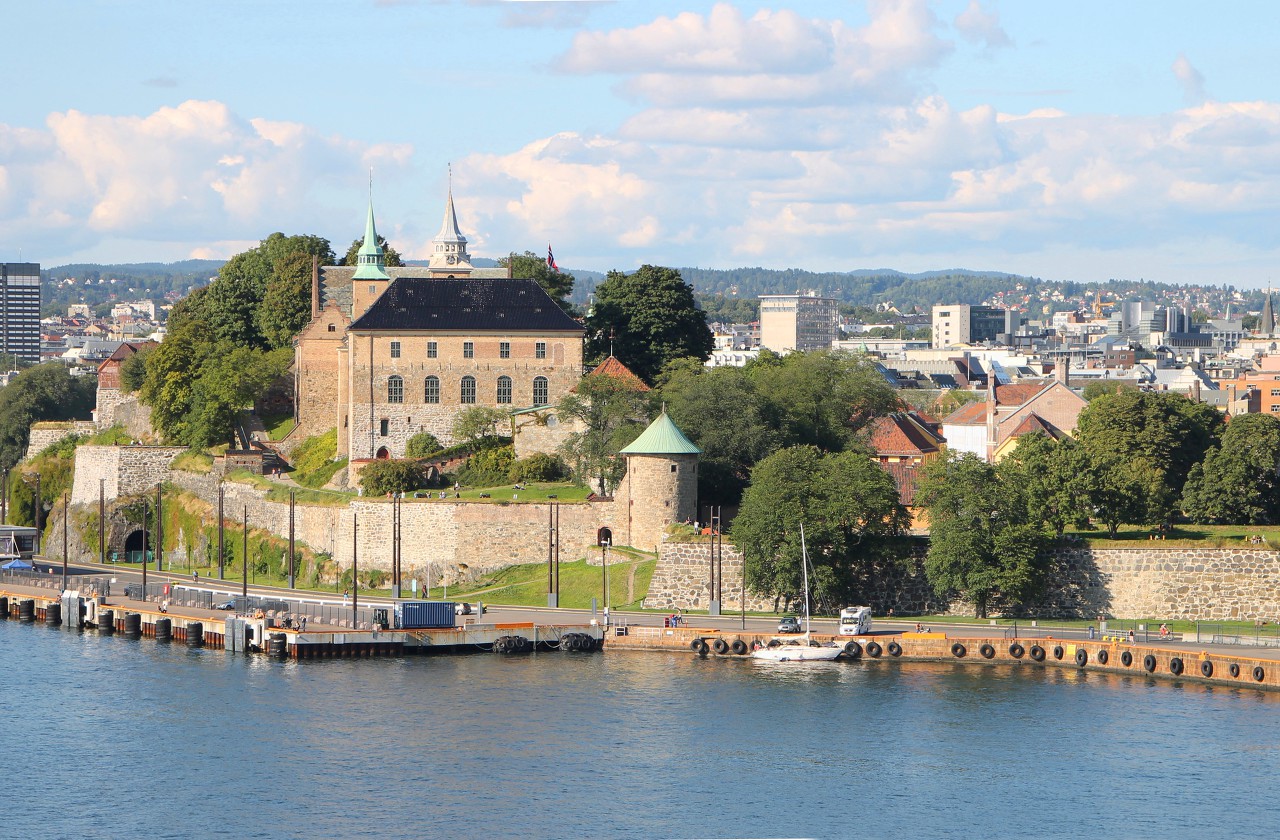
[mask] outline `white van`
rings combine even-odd
[[[870,633],[872,624],[870,607],[864,606],[848,607],[841,610],[840,616],[839,635],[861,635]]]

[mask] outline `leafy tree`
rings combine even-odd
[[[72,377],[61,362],[50,362],[28,368],[20,372],[7,386],[0,390],[0,467],[10,468],[23,458],[29,441],[29,431],[32,423],[43,421],[56,421],[88,418],[96,400],[95,381],[86,377]]]
[[[515,482],[551,482],[564,480],[569,474],[567,466],[561,459],[553,455],[545,453],[535,453],[512,463],[509,473],[509,479]]]
[[[685,358],[667,366],[661,378],[661,396],[673,421],[702,451],[699,464],[699,497],[707,502],[733,504],[739,500],[755,464],[777,448],[781,435],[777,408],[743,369],[731,367],[706,368],[695,360]]]
[[[133,393],[139,391],[145,379],[146,371],[146,362],[149,355],[158,345],[152,344],[146,344],[124,360],[120,368],[121,390],[125,393]]]
[[[421,431],[410,437],[406,445],[406,458],[423,458],[440,451],[444,448],[438,439],[431,432]]]
[[[272,274],[267,281],[261,304],[257,309],[256,319],[259,332],[268,348],[280,348],[290,346],[293,337],[304,328],[311,318],[311,255],[297,251],[274,261]]]
[[[468,458],[459,471],[457,477],[463,484],[475,487],[491,487],[507,483],[515,461],[514,447],[510,445],[488,446],[474,453]]]
[[[1129,382],[1107,380],[1094,380],[1087,383],[1082,390],[1082,396],[1088,403],[1101,396],[1108,394],[1113,394],[1128,390],[1138,390],[1137,385]]]
[[[484,440],[498,438],[498,426],[508,421],[509,414],[490,407],[475,405],[461,412],[455,417],[451,429],[452,437],[466,442],[473,447],[480,446]]]
[[[974,602],[977,618],[986,618],[991,606],[1016,607],[1035,595],[1043,587],[1045,572],[1039,553],[1045,535],[1039,526],[1025,521],[1026,502],[1019,497],[1018,489],[1001,482],[995,468],[970,453],[949,453],[944,457],[933,460],[921,472],[916,499],[927,510],[930,529],[930,543],[925,562],[926,578],[939,596],[954,592]]]
[[[397,460],[375,460],[368,463],[361,469],[359,482],[365,496],[383,496],[390,493],[408,492],[426,486],[425,474],[419,464],[413,460]]]
[[[592,376],[581,379],[575,392],[566,395],[557,406],[557,414],[562,422],[576,422],[581,430],[569,435],[560,448],[581,482],[594,484],[601,495],[610,495],[625,471],[624,460],[617,453],[642,433],[649,416],[649,403],[647,395],[628,382],[610,376]]]
[[[714,345],[713,338],[702,313],[697,308],[692,289],[675,269],[645,265],[632,274],[612,270],[595,288],[595,300],[587,320],[587,357],[599,360],[611,352],[646,382],[652,383],[667,362],[682,357],[708,358]]]
[[[755,593],[793,599],[802,592],[802,553],[800,527],[804,525],[806,545],[812,566],[811,593],[820,600],[842,600],[855,593],[870,561],[879,557],[878,547],[889,537],[907,528],[910,518],[898,499],[896,487],[888,474],[868,458],[854,453],[825,454],[811,446],[798,446],[777,451],[754,466],[751,483],[731,527],[732,540],[747,556],[746,585]]]
[[[1210,449],[1202,462],[1191,469],[1184,490],[1182,504],[1187,516],[1197,523],[1267,525],[1280,523],[1280,420],[1268,414],[1245,414],[1232,419],[1223,430],[1220,446]]]
[[[377,234],[378,244],[384,249],[384,264],[389,267],[398,267],[404,264],[401,255],[389,244],[384,236]],[[363,246],[363,238],[356,238],[352,243],[343,259],[339,264],[346,266],[356,266],[359,249]]]
[[[1021,497],[1026,503],[1025,513],[1028,521],[1051,529],[1060,537],[1068,525],[1087,526],[1091,506],[1094,473],[1082,448],[1074,438],[1067,438],[1056,442],[1045,435],[1037,433],[1021,436],[1015,450],[996,467],[1000,479],[1005,485],[1021,488]]]
[[[766,394],[780,417],[782,442],[789,445],[810,444],[827,451],[840,451],[856,444],[858,433],[876,418],[902,408],[899,398],[869,356],[838,351],[816,351],[789,354],[777,360],[748,366],[746,370],[760,393]]]
[[[529,250],[521,254],[514,254],[498,259],[499,267],[511,267],[512,276],[517,278],[534,279],[566,312],[573,312],[574,308],[568,299],[573,292],[575,277],[570,273],[556,271],[547,265],[546,259]]]
[[[1142,511],[1134,510],[1130,515],[1142,516],[1135,521],[1154,523],[1168,521],[1192,466],[1202,460],[1207,450],[1217,442],[1223,421],[1220,413],[1210,406],[1190,401],[1183,395],[1166,392],[1123,391],[1095,398],[1079,416],[1076,434],[1099,478],[1100,486],[1110,481],[1114,490],[1104,492],[1113,503],[1115,486],[1126,487],[1125,492],[1139,491],[1143,496],[1125,505],[1132,508],[1141,501]],[[1094,506],[1104,506],[1099,499]]]

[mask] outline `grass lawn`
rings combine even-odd
[[[573,502],[584,501],[591,491],[588,487],[566,482],[553,483],[526,483],[523,489],[516,490],[513,483],[485,488],[464,488],[459,492],[462,501],[500,503],[519,502],[545,502],[550,501]],[[432,491],[426,490],[420,491],[425,499],[433,499],[437,502],[455,500],[453,489],[445,489],[446,500],[439,500],[439,490]]]
[[[1067,531],[1065,535],[1079,538],[1092,548],[1132,548],[1155,547],[1165,548],[1186,547],[1227,547],[1257,545],[1264,547],[1280,547],[1280,527],[1272,526],[1216,525],[1178,525],[1172,528],[1162,540],[1154,540],[1159,546],[1151,545],[1153,535],[1158,535],[1157,528],[1125,525],[1118,529],[1116,538],[1112,539],[1104,529],[1089,531]]]
[[[464,588],[450,587],[449,600],[521,606],[547,606],[548,568],[546,563],[511,566],[496,572],[478,585]],[[642,551],[632,554],[615,550],[610,552],[609,575],[609,605],[611,609],[638,609],[646,594],[656,565],[656,559]],[[560,607],[590,609],[592,597],[601,602],[603,591],[603,574],[600,566],[591,566],[582,560],[572,562],[562,561],[560,567]],[[442,588],[434,587],[426,597],[440,599],[444,594]]]
[[[282,440],[294,428],[295,424],[291,411],[282,414],[268,415],[261,416],[261,420],[268,433],[270,441]]]

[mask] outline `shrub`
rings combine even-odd
[[[443,447],[440,441],[429,432],[424,431],[416,434],[409,438],[406,448],[406,458],[423,458],[441,451]]]
[[[457,476],[459,481],[470,486],[492,486],[508,483],[510,471],[515,460],[513,447],[508,445],[483,450],[472,455],[459,470]]]
[[[364,466],[360,473],[359,482],[366,496],[381,496],[390,493],[406,492],[423,487],[425,483],[424,471],[415,460],[375,460]]]
[[[331,429],[321,435],[309,437],[300,443],[293,453],[294,480],[300,485],[311,488],[319,488],[328,482],[346,463],[346,459],[334,460],[337,447],[337,429]]]
[[[564,480],[568,475],[568,468],[560,458],[554,455],[543,453],[536,453],[525,458],[515,461],[510,468],[509,475],[510,480],[514,482],[550,482]]]

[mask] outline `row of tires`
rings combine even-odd
[[[559,643],[560,649],[573,652],[588,652],[600,649],[603,645],[603,639],[598,640],[587,634],[581,633],[569,633],[562,636]]]
[[[1027,654],[1034,662],[1044,662],[1050,653],[1055,660],[1061,661],[1066,654],[1063,645],[1056,645],[1049,651],[1036,643],[1028,650],[1016,642],[1009,645],[1008,652],[1013,659],[1020,659]],[[1183,674],[1186,666],[1182,657],[1171,657],[1167,665],[1169,672],[1176,676]],[[1074,663],[1082,669],[1089,663],[1089,652],[1083,647],[1077,647],[1074,656]],[[1154,673],[1159,665],[1155,655],[1147,654],[1142,659],[1142,669],[1149,673]],[[1206,679],[1215,676],[1215,666],[1212,661],[1205,659],[1200,662],[1200,675]],[[992,659],[997,652],[991,643],[983,643],[977,651],[984,659]],[[1126,668],[1132,667],[1135,659],[1132,651],[1125,650],[1120,653],[1120,664]],[[1099,649],[1095,655],[1095,661],[1100,665],[1107,666],[1110,660],[1110,652],[1106,649]],[[1260,664],[1252,668],[1250,675],[1255,682],[1264,682],[1266,675],[1265,670]],[[957,642],[951,646],[951,653],[958,658],[964,658],[968,652],[963,643]],[[1238,663],[1229,663],[1228,673],[1233,680],[1241,677],[1242,669]]]
[[[709,642],[703,638],[695,638],[690,643],[690,649],[696,653],[703,655],[713,652],[719,655],[725,655],[731,652],[735,655],[746,655],[749,651],[749,647],[743,639],[735,639],[731,643],[722,638],[716,638]]]

